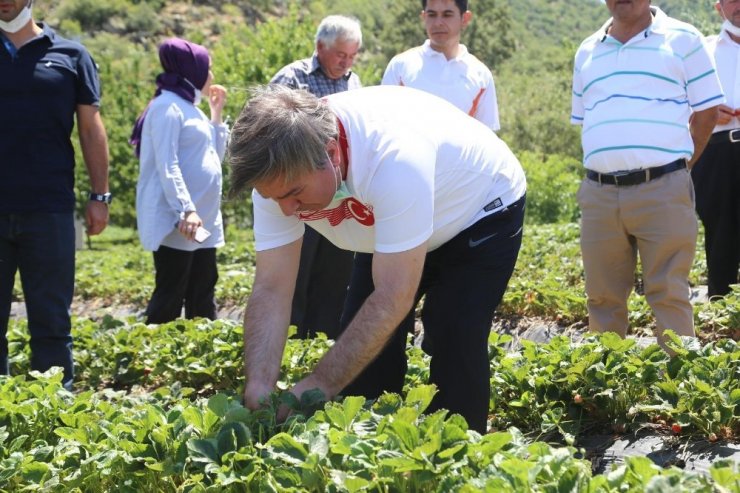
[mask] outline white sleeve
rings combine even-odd
[[[490,70],[486,77],[487,83],[476,113],[475,118],[487,125],[490,128],[495,131],[500,130],[499,112],[498,108],[496,92],[494,80]]]
[[[184,120],[183,114],[175,104],[171,104],[165,107],[153,105],[146,116],[145,125],[150,134],[154,152],[156,170],[167,202],[172,209],[177,212],[190,211],[195,211],[196,209],[182,175],[179,160],[179,149],[180,133]]]
[[[215,149],[220,160],[223,161],[225,154],[230,134],[230,130],[228,126],[224,123],[220,124],[215,124],[211,123],[212,128],[212,132]]]
[[[381,83],[381,85],[401,85],[402,83],[396,69],[401,65],[398,62],[397,57],[393,57],[388,64],[384,73]]]
[[[294,216],[285,216],[276,202],[270,199],[266,199],[253,190],[252,195],[254,226],[255,247],[257,251],[267,250],[289,244],[303,236],[305,225]]]
[[[428,144],[424,146],[408,143],[403,148],[392,154],[393,159],[388,158],[379,165],[369,188],[368,201],[372,205],[375,219],[375,251],[382,253],[392,253],[406,251],[419,245],[431,237],[433,230],[434,208],[434,176],[436,153]]]
[[[684,58],[684,69],[687,80],[686,84],[687,96],[693,112],[698,112],[726,102],[716,70],[714,58],[710,54],[706,44],[701,36],[697,32],[697,36],[693,38],[690,52]]]
[[[583,83],[580,75],[579,58],[577,53],[575,58],[572,82],[572,108],[570,120],[573,125],[583,125],[585,113],[583,102]]]

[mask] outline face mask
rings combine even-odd
[[[194,84],[190,82],[187,78],[182,77],[183,82],[184,81],[193,89],[194,93],[194,98],[193,103],[196,107],[197,106],[201,103],[202,99],[202,92],[200,89],[196,88]]]
[[[351,194],[348,189],[345,182],[343,181],[342,181],[339,186],[333,198],[333,202],[338,200],[342,200],[346,198],[351,196]]]
[[[202,99],[202,91],[198,89],[196,89],[195,88],[194,93],[195,91],[193,104],[197,106],[201,103]]]
[[[8,22],[4,21],[0,21],[0,29],[11,34],[16,33],[26,26],[32,18],[31,10],[27,4],[21,11],[16,18]]]
[[[740,37],[740,27],[738,27],[733,24],[728,20],[725,20],[722,25],[722,29],[733,35],[737,37]]]
[[[341,178],[341,172],[338,167],[334,167],[335,190],[336,190],[334,196],[332,200],[332,205],[336,202],[344,199],[351,196],[351,194],[347,188],[346,183],[337,177],[338,172]]]
[[[330,203],[324,209],[331,209],[336,207],[345,199],[352,196],[347,187],[345,182],[336,176],[338,173],[341,178],[341,172],[339,168],[330,164],[334,168],[333,172],[335,183],[335,193]],[[299,217],[304,214],[309,214],[317,211],[302,211],[295,214]],[[326,160],[329,160],[328,155]]]

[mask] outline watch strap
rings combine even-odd
[[[102,202],[108,204],[112,203],[112,194],[108,192],[109,193],[100,194],[92,192],[90,192],[89,196],[89,200],[92,201]]]

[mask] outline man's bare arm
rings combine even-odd
[[[345,331],[318,364],[314,372],[296,385],[291,391],[298,396],[308,389],[319,388],[329,399],[337,394],[369,365],[381,351],[397,327],[412,307],[421,277],[426,253],[426,242],[420,246],[405,252],[388,254],[374,253],[372,269],[375,289],[366,300]]]
[[[90,105],[78,105],[76,110],[79,139],[84,161],[88,172],[92,192],[100,194],[109,192],[108,180],[109,162],[107,137],[104,126],[97,107]],[[108,208],[107,204],[92,201],[87,204],[86,213],[87,232],[91,235],[100,234],[105,228],[108,221]]]
[[[298,240],[290,244],[257,253],[255,280],[245,313],[244,324],[244,349],[246,384],[245,389],[245,404],[252,409],[258,408],[262,399],[273,390],[279,376],[280,366],[287,336],[287,331],[290,321],[291,305],[297,276],[302,240]]]
[[[716,106],[711,108],[693,113],[690,122],[690,131],[694,145],[694,152],[692,157],[688,164],[690,170],[700,157],[706,146],[719,117],[719,108]]]

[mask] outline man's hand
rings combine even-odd
[[[287,337],[287,330],[290,320],[290,310],[298,269],[302,239],[289,244],[275,248],[257,252],[255,279],[245,314],[244,323],[244,363],[246,383],[244,394],[245,406],[253,410],[261,407],[263,399],[273,391],[280,374],[281,360]]]
[[[725,125],[729,123],[735,116],[740,117],[740,109],[734,110],[728,106],[724,105],[719,105],[719,116],[717,121],[717,125]]]
[[[413,306],[423,270],[427,247],[426,242],[410,250],[394,253],[374,253],[372,264],[374,291],[367,297],[359,310],[343,333],[318,363],[312,374],[294,387],[293,392],[297,394],[313,388],[319,388],[327,398],[331,398],[340,392],[350,383],[378,356],[401,322]]]
[[[108,223],[109,215],[108,204],[96,201],[88,201],[85,214],[87,229],[86,228],[87,234],[91,236],[99,234],[105,229]]]
[[[274,387],[258,382],[248,382],[245,387],[244,394],[244,404],[248,409],[255,410],[259,409],[269,402],[268,399],[270,394],[274,389]]]
[[[319,381],[316,376],[312,374],[303,379],[295,385],[289,391],[296,399],[299,403],[303,403],[303,397],[304,393],[310,391],[318,389],[323,395],[322,403],[324,399],[329,400],[335,396],[329,395],[326,386]],[[288,406],[282,405],[278,410],[276,419],[278,423],[284,422],[290,415],[292,411]]]

